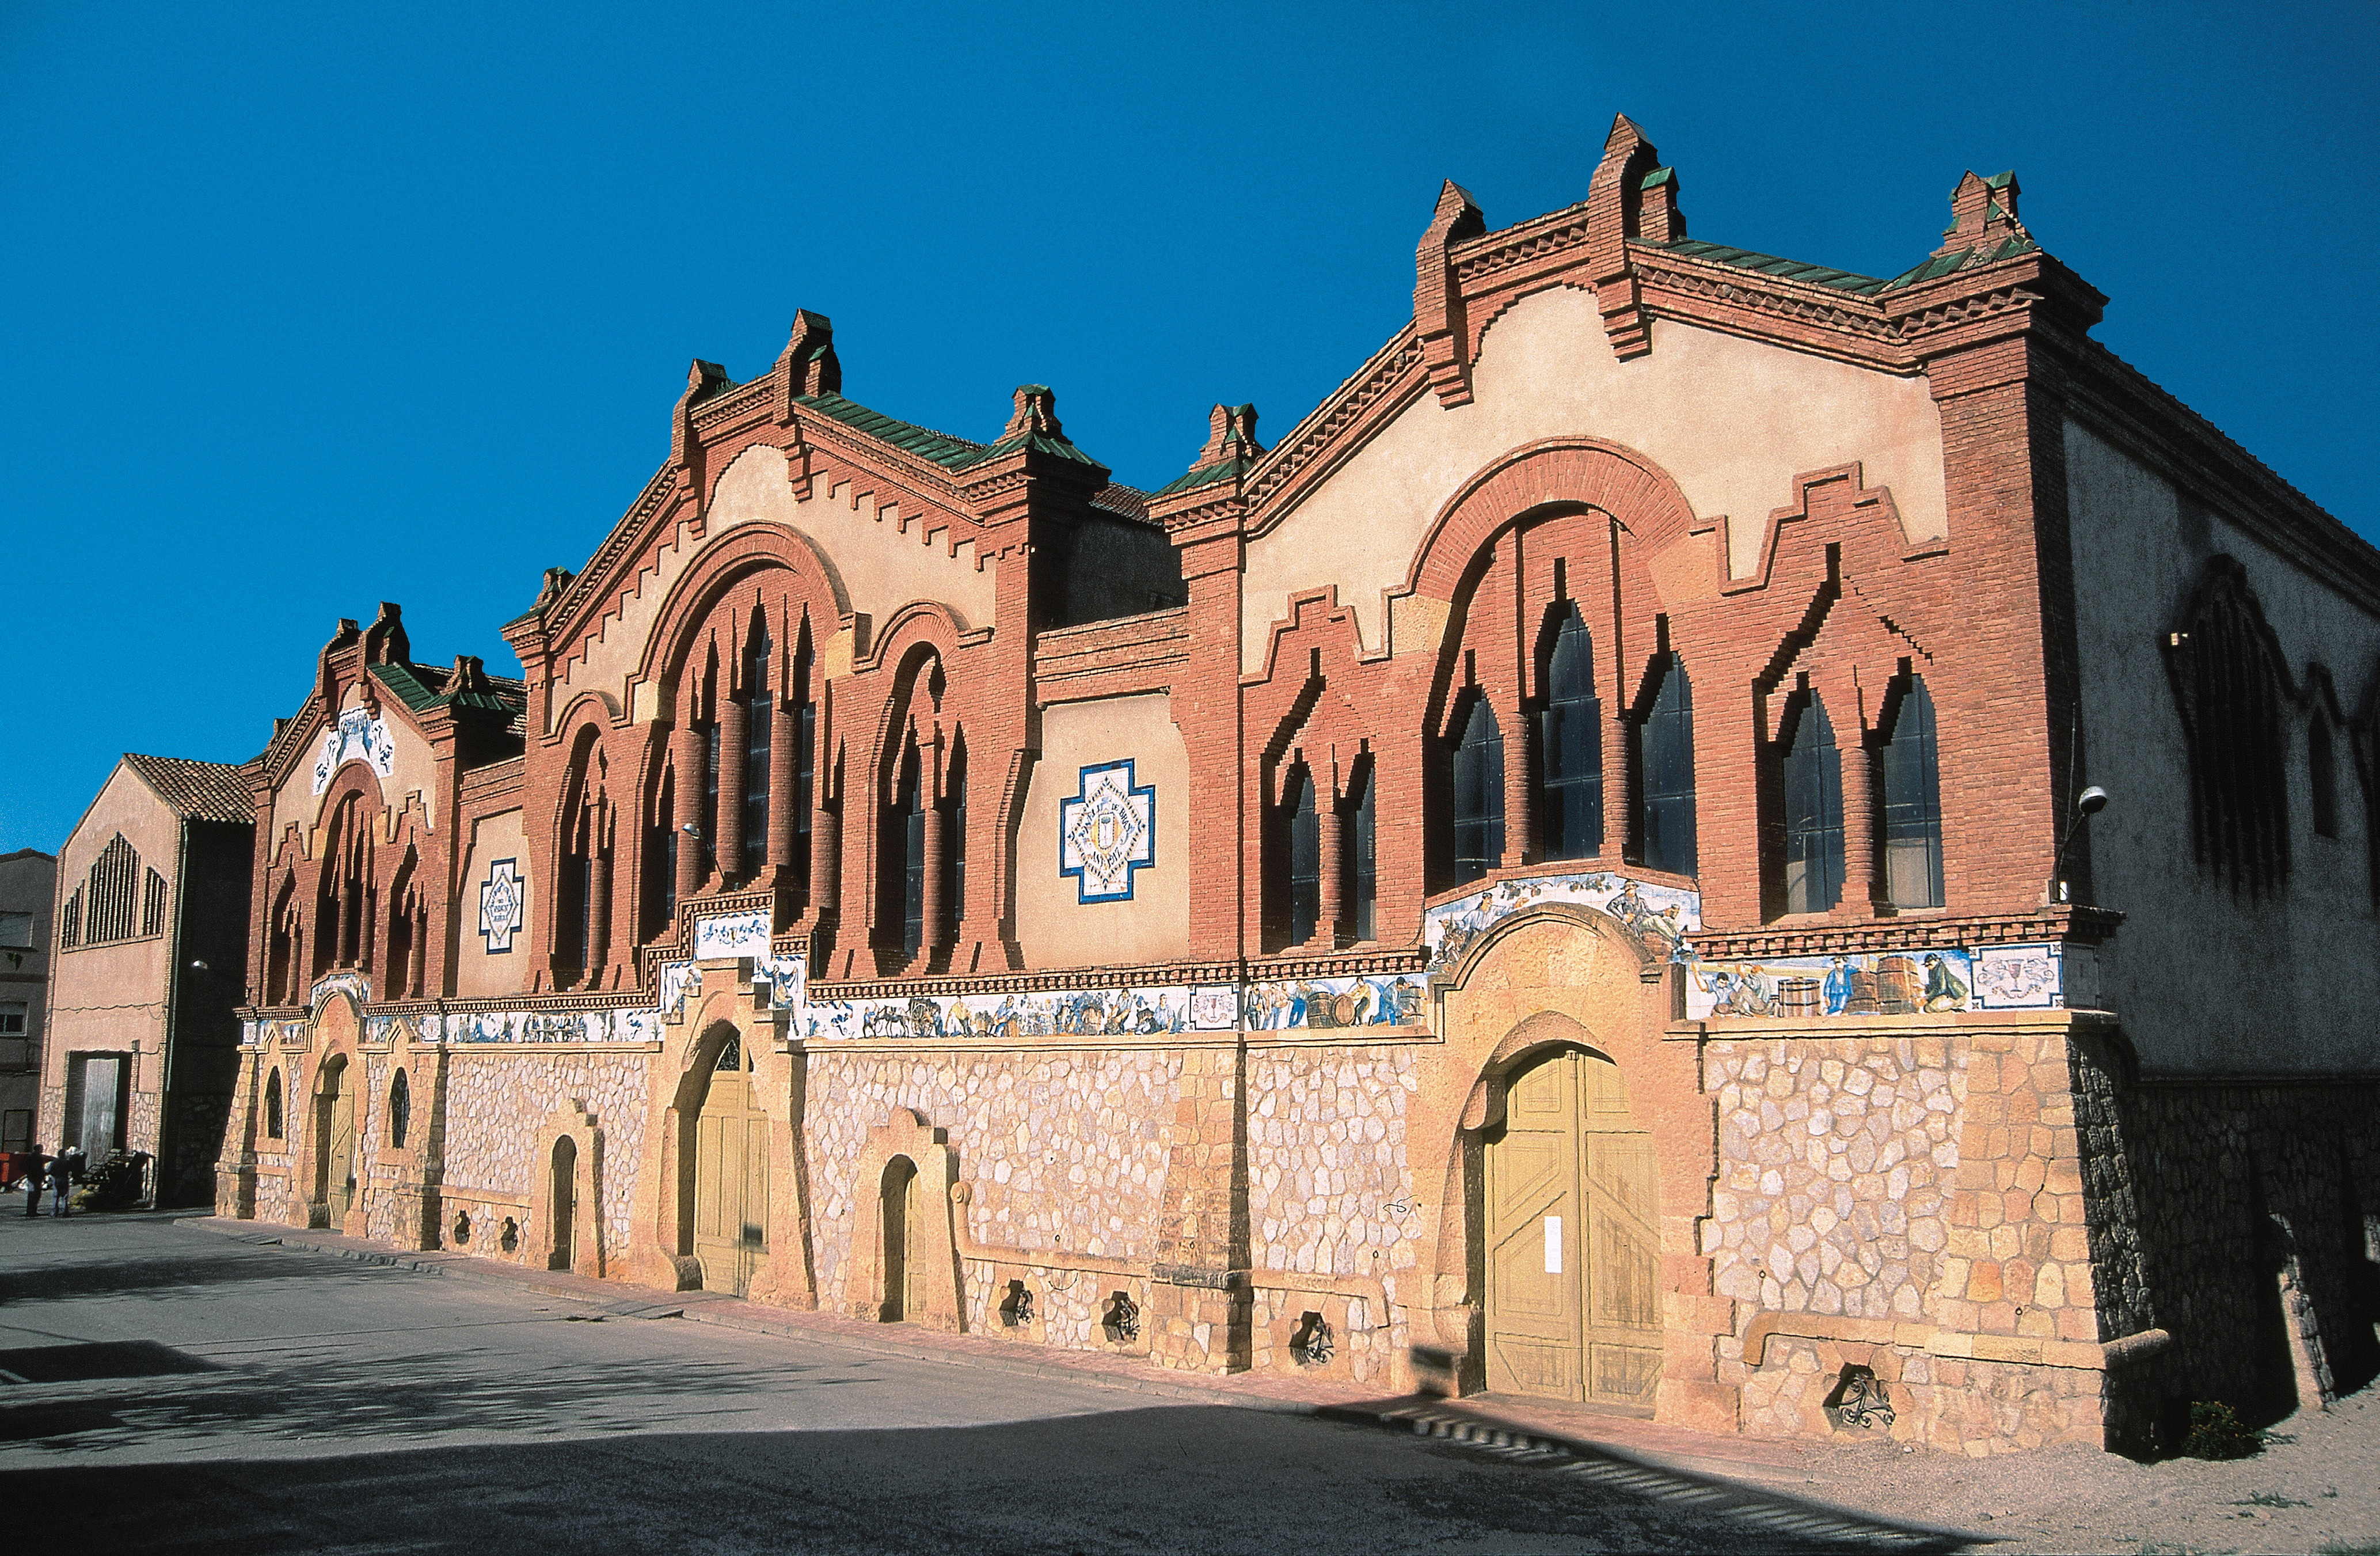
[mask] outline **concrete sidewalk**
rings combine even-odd
[[[417,1252],[339,1234],[212,1216],[188,1216],[176,1225],[229,1236],[253,1246],[276,1246],[449,1277],[494,1282],[585,1302],[592,1320],[673,1319],[783,1337],[826,1340],[859,1351],[960,1365],[1181,1401],[1359,1422],[1521,1452],[1598,1455],[1687,1474],[1803,1486],[1810,1478],[1807,1453],[1797,1444],[1711,1434],[1541,1401],[1493,1395],[1457,1400],[1424,1395],[1380,1396],[1376,1390],[1278,1374],[1196,1374],[1173,1370],[1111,1354],[1054,1350],[989,1334],[956,1334],[759,1304],[711,1292],[666,1293],[453,1251]]]

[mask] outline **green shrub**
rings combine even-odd
[[[2232,1460],[2257,1454],[2262,1445],[2258,1437],[2242,1424],[2231,1407],[2219,1402],[2194,1402],[2191,1407],[2191,1425],[2180,1453],[2185,1456],[2212,1460]]]

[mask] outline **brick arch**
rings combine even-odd
[[[1653,1135],[1658,1161],[1665,1328],[1671,1358],[1656,1403],[1658,1418],[1733,1428],[1733,1394],[1716,1381],[1715,1342],[1724,1327],[1715,1320],[1709,1259],[1701,1256],[1696,1236],[1718,1166],[1709,1100],[1702,1092],[1697,1056],[1689,1046],[1663,1041],[1672,1006],[1674,973],[1656,960],[1611,916],[1571,904],[1545,904],[1512,914],[1470,946],[1449,977],[1431,980],[1444,1010],[1444,1043],[1421,1058],[1406,1137],[1423,1231],[1422,1262],[1412,1277],[1427,1284],[1399,1287],[1415,1342],[1475,1356],[1483,1331],[1480,1141],[1500,1110],[1502,1088],[1536,1058],[1563,1046],[1582,1048],[1612,1061],[1625,1075],[1636,1124]]]
[[[739,586],[766,575],[783,574],[795,586],[786,596],[810,622],[813,642],[833,634],[849,616],[849,606],[841,584],[825,554],[799,532],[777,525],[759,524],[738,528],[703,552],[673,589],[645,645],[637,674],[641,681],[674,683],[683,673],[686,660],[720,604]]]
[[[1588,437],[1566,437],[1523,445],[1490,462],[1443,504],[1421,543],[1401,593],[1451,602],[1484,547],[1507,527],[1530,515],[1555,509],[1591,509],[1612,515],[1627,528],[1641,551],[1656,552],[1696,526],[1694,512],[1675,479],[1646,456],[1620,444]]]

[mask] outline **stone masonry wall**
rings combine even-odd
[[[972,1197],[965,1210],[970,1236],[987,1247],[1067,1252],[1136,1261],[1148,1259],[1166,1161],[1166,1128],[1184,1059],[1180,1049],[1094,1050],[1020,1054],[947,1052],[894,1055],[837,1052],[818,1046],[808,1056],[806,1142],[812,1198],[813,1253],[821,1307],[839,1307],[854,1298],[845,1289],[858,1188],[853,1177],[868,1133],[895,1107],[914,1108],[929,1124],[945,1129]],[[1050,1271],[1039,1319],[1052,1343],[1087,1343],[1111,1282]],[[982,1267],[969,1270],[966,1322],[979,1333],[999,1328],[989,1308],[997,1296]]]
[[[2097,1162],[2108,1176],[2125,1175],[2138,1200],[2142,1315],[2174,1335],[2173,1352],[2142,1387],[2155,1395],[2140,1406],[2163,1417],[2168,1430],[2192,1400],[2220,1400],[2259,1423],[2362,1387],[2380,1367],[2380,1084],[2339,1082],[2322,1085],[2155,1083],[2128,1087],[2118,1101],[2123,1148]]]
[[[533,1241],[526,1230],[526,1210],[533,1189],[535,1137],[558,1102],[580,1099],[602,1132],[601,1182],[594,1186],[601,1210],[599,1228],[606,1267],[617,1268],[629,1245],[636,1173],[648,1121],[648,1053],[641,1051],[476,1052],[457,1047],[450,1059],[445,1122],[444,1185],[442,1191],[442,1238],[450,1241],[457,1214],[470,1214],[474,1227],[468,1251],[494,1257],[525,1256]],[[493,1233],[508,1216],[522,1226],[516,1249],[503,1249]]]

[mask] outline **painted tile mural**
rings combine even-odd
[[[1686,1015],[1697,1020],[1740,1017],[1811,1018],[2062,1008],[2064,997],[2060,950],[2051,945],[1945,947],[1884,954],[1771,958],[1762,961],[1702,962],[1686,943],[1671,957],[1686,969]]]
[[[1643,882],[1607,871],[1512,879],[1427,911],[1424,938],[1431,953],[1427,972],[1432,975],[1451,974],[1467,949],[1501,919],[1530,907],[1560,904],[1590,908],[1612,916],[1654,957],[1672,960],[1682,937],[1700,927],[1699,894],[1682,889]]]

